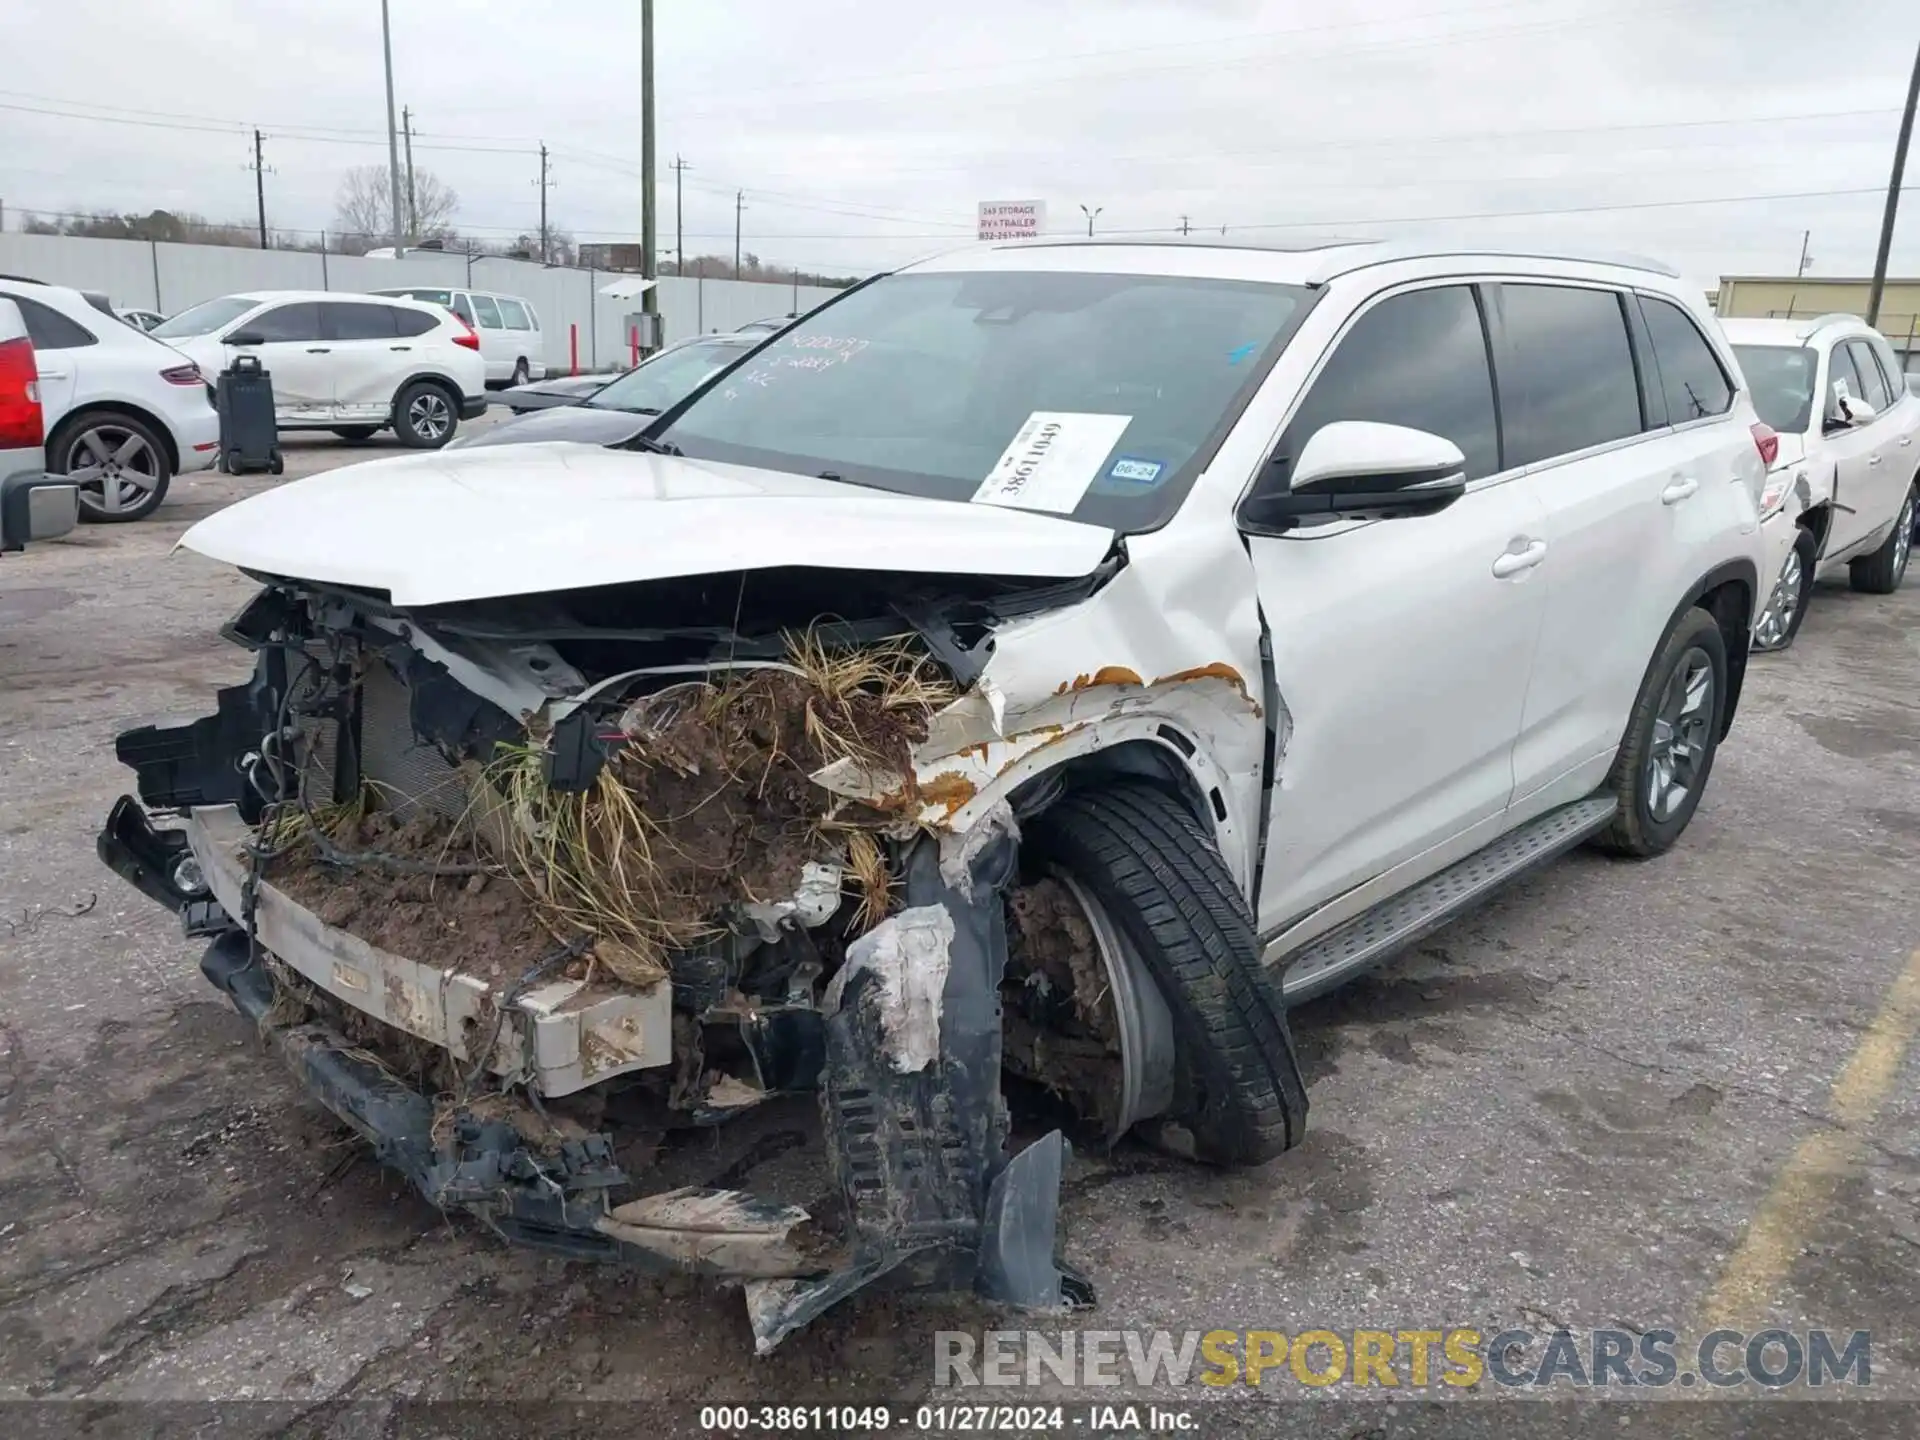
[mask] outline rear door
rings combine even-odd
[[[1632,339],[1628,294],[1616,287],[1567,281],[1513,281],[1490,287],[1499,390],[1510,464],[1526,467],[1525,486],[1542,508],[1540,581],[1547,609],[1514,754],[1515,798],[1520,805],[1562,783],[1576,799],[1598,783],[1578,772],[1617,747],[1631,700],[1676,596],[1661,568],[1672,511],[1662,503],[1663,491],[1692,458],[1685,441],[1649,446],[1647,431],[1666,431],[1664,409],[1642,384]]]
[[[489,381],[506,379],[512,374],[515,358],[500,308],[494,296],[472,291],[470,295],[481,344],[481,353],[486,363],[486,377]]]
[[[242,354],[256,355],[270,375],[277,420],[282,425],[325,424],[333,418],[334,379],[330,345],[323,336],[320,303],[312,301],[297,301],[274,306],[231,328],[224,337],[228,358]],[[244,335],[255,343],[235,345],[235,337]]]
[[[334,380],[334,415],[338,420],[362,423],[383,423],[389,415],[397,389],[410,371],[412,341],[400,336],[395,316],[406,312],[380,302],[340,300],[322,303],[323,331],[330,349]]]

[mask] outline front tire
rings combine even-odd
[[[1728,662],[1725,642],[1714,616],[1697,607],[1689,609],[1670,631],[1645,676],[1606,786],[1620,802],[1617,816],[1595,840],[1597,846],[1612,853],[1643,858],[1663,853],[1680,837],[1697,808],[1715,759],[1727,692]]]
[[[1206,1162],[1235,1165],[1261,1163],[1297,1143],[1304,1133],[1307,1100],[1278,988],[1263,965],[1250,912],[1213,840],[1174,796],[1149,784],[1125,783],[1072,792],[1026,826],[1026,846],[1089,890],[1143,959],[1171,1014],[1177,1051],[1175,1099],[1159,1123],[1161,1141]]]
[[[48,471],[66,476],[78,484],[79,519],[97,523],[128,523],[149,516],[165,498],[173,474],[164,441],[151,425],[131,415],[115,411],[98,411],[70,418],[56,429],[46,448]]]
[[[1849,583],[1856,592],[1875,594],[1889,594],[1897,590],[1902,582],[1912,550],[1915,521],[1914,490],[1910,487],[1892,530],[1878,551],[1869,556],[1853,560],[1849,565]]]
[[[1785,560],[1762,615],[1755,625],[1752,648],[1756,652],[1780,652],[1791,646],[1810,606],[1817,559],[1817,542],[1812,531],[1799,525],[1794,546]]]
[[[443,447],[453,437],[458,425],[458,403],[445,387],[431,381],[416,380],[403,387],[396,399],[394,421],[396,433],[409,448],[436,449]]]

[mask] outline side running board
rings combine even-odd
[[[1604,828],[1616,814],[1617,802],[1611,797],[1590,798],[1556,809],[1507,834],[1409,890],[1392,897],[1314,941],[1285,963],[1281,987],[1286,1005],[1293,1006],[1326,993],[1385,960],[1458,916],[1522,873],[1572,848]]]

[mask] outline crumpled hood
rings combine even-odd
[[[836,481],[677,457],[554,442],[447,451],[358,464],[292,482],[234,505],[192,526],[179,543],[212,559],[268,574],[388,592],[396,606],[429,605],[747,569],[808,567],[1068,579],[1091,573],[1113,545],[1111,530],[1034,512],[900,495]]]

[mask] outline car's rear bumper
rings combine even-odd
[[[178,473],[187,474],[207,469],[215,464],[219,453],[220,427],[218,414],[210,409],[205,415],[191,414],[183,418],[173,418],[170,422],[179,456]]]
[[[476,396],[463,396],[459,414],[462,420],[474,420],[485,414],[489,405],[489,400],[486,394]]]

